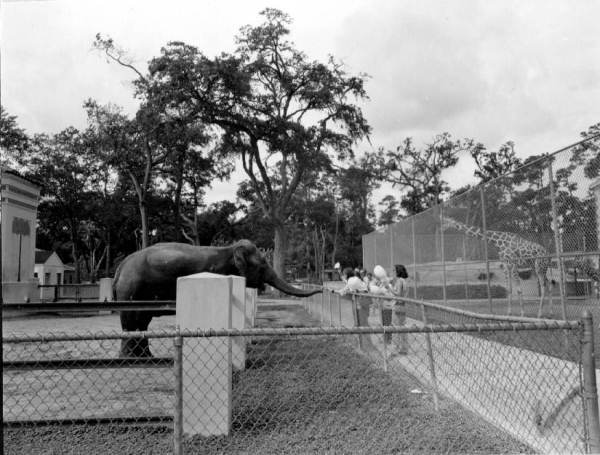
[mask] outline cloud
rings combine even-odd
[[[366,85],[370,101],[364,104],[364,112],[373,127],[372,145],[393,148],[409,135],[420,145],[444,130],[456,137],[473,137],[492,149],[512,139],[520,156],[550,152],[578,139],[579,132],[600,121],[597,108],[600,95],[600,36],[597,31],[600,3],[596,0],[506,0],[495,2],[468,0],[409,0],[387,1],[352,0],[342,3],[332,0],[308,0],[301,2],[274,0],[269,4],[282,9],[293,18],[291,39],[313,59],[324,60],[329,53],[344,61],[350,73],[366,72],[372,76]],[[182,40],[197,46],[208,55],[233,49],[234,36],[242,25],[258,23],[264,0],[231,1],[152,1],[66,0],[58,2],[4,2],[0,10],[2,22],[2,103],[29,132],[56,132],[70,125],[81,127],[86,122],[81,103],[90,96],[102,103],[113,102],[132,112],[136,105],[129,82],[134,76],[127,70],[108,63],[90,48],[97,31],[110,36],[130,51],[141,68],[170,40]],[[215,194],[235,193],[235,184],[215,184]]]
[[[568,1],[495,2],[454,1],[453,2],[425,1],[378,2],[360,7],[344,21],[337,37],[338,52],[352,68],[371,74],[367,89],[372,100],[364,107],[380,145],[392,146],[408,135],[424,142],[438,132],[447,131],[458,137],[474,137],[492,148],[511,138],[517,143],[534,143],[533,138],[552,137],[558,147],[594,122],[595,109],[591,99],[599,100],[600,48],[595,18],[600,16],[600,3],[584,1],[575,5]]]

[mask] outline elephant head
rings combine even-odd
[[[233,250],[233,262],[238,272],[237,274],[246,278],[246,286],[249,287],[264,290],[266,283],[286,294],[301,297],[307,297],[319,292],[321,290],[303,290],[292,286],[282,279],[277,274],[269,264],[263,255],[253,243],[247,240],[241,240],[232,246]]]

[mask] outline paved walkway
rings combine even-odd
[[[438,333],[430,335],[438,393],[457,402],[541,453],[584,453],[583,434],[583,411],[581,399],[578,395],[566,405],[551,426],[542,433],[536,424],[536,416],[540,411],[542,419],[546,419],[568,393],[579,384],[579,368],[577,364],[541,354],[472,336],[455,333]],[[381,363],[392,374],[395,369],[400,367],[433,389],[427,349],[427,336],[423,334],[408,334],[409,348],[407,355],[396,355]],[[383,357],[384,348],[381,335],[371,335],[373,344]],[[369,317],[369,324],[374,327],[380,324],[379,316]],[[420,321],[408,320],[407,325],[423,326]]]

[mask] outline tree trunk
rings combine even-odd
[[[110,230],[107,234],[106,248],[106,252],[105,273],[105,277],[109,277],[110,263],[111,258],[110,257],[110,249],[111,243]]]
[[[141,249],[145,248],[149,245],[148,222],[146,203],[147,188],[146,183],[149,177],[150,171],[148,164],[147,166],[146,173],[146,177],[144,181],[144,185],[140,184],[133,173],[129,170],[129,175],[131,179],[138,197],[138,203],[140,214],[142,234],[142,242]]]
[[[146,206],[145,201],[141,200],[139,201],[140,219],[141,217],[142,238],[142,249],[148,247],[149,243],[148,222],[148,218]]]
[[[194,190],[194,223],[195,229],[194,231],[195,245],[200,245],[200,240],[198,230],[198,210],[199,204],[198,195],[198,191],[195,187]]]
[[[284,267],[285,265],[285,254],[287,246],[287,241],[285,229],[284,225],[279,223],[275,225],[274,232],[275,233],[274,240],[273,263],[273,267],[275,271],[280,278],[285,279]]]
[[[335,213],[335,228],[333,241],[333,245],[331,259],[331,267],[333,268],[336,262],[337,246],[339,230],[339,213],[336,206]]]
[[[79,254],[77,246],[76,229],[75,225],[72,221],[70,224],[71,230],[72,255],[74,263],[75,269],[75,282],[80,284],[81,280],[81,272],[80,267]]]
[[[180,153],[177,161],[176,178],[175,206],[174,220],[175,236],[175,241],[180,242],[182,237],[181,228],[181,219],[180,215],[181,207],[181,196],[183,184],[183,169],[185,158],[185,153]]]

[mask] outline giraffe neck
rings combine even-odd
[[[521,253],[527,256],[527,250],[531,250],[532,256],[534,256],[536,251],[543,254],[545,250],[541,245],[528,241],[517,235],[512,233],[499,231],[488,230],[484,233],[482,229],[461,223],[455,220],[451,220],[452,227],[470,236],[483,239],[490,243],[494,244],[499,250],[501,255],[507,254],[516,248],[522,249]]]
[[[451,226],[456,229],[462,232],[463,232],[469,236],[479,238],[484,238],[483,231],[477,227],[471,226],[452,220]]]

